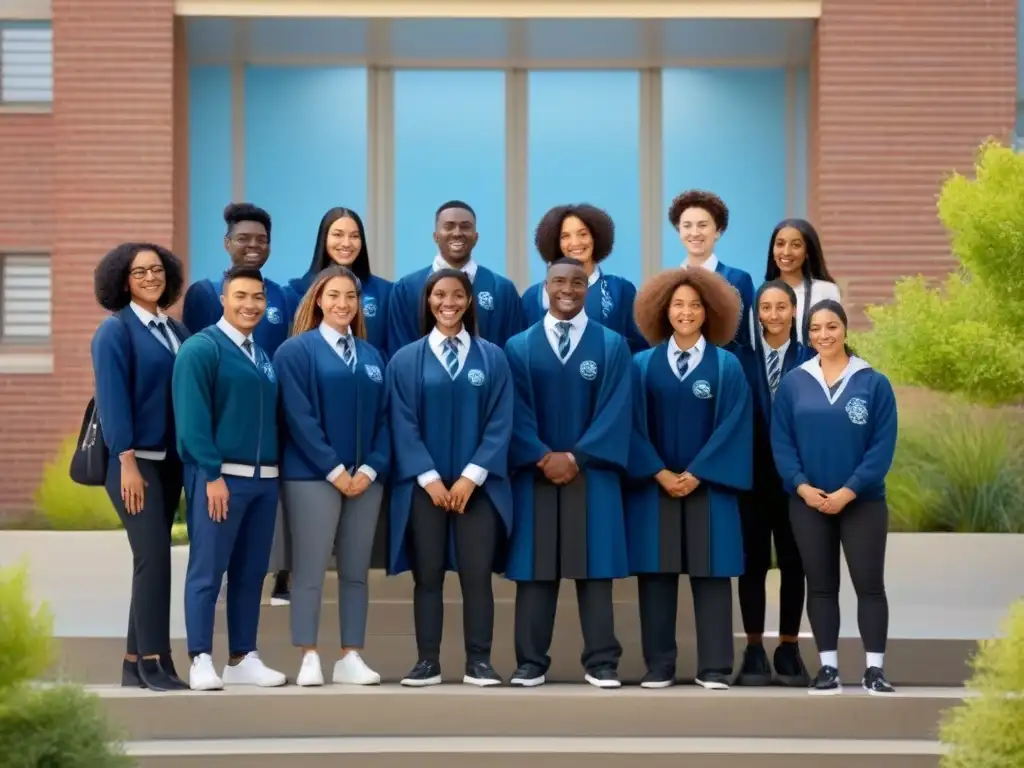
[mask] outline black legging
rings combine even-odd
[[[888,520],[888,510],[885,500],[855,500],[834,516],[809,508],[799,496],[792,496],[789,507],[791,524],[806,574],[808,591],[807,610],[818,652],[838,651],[840,623],[839,597],[840,579],[840,543],[845,554],[849,572],[858,600],[858,623],[865,653],[885,653],[888,627],[888,606],[884,583],[884,567]]]

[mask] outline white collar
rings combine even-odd
[[[683,351],[687,351],[691,353],[691,355],[703,355],[706,347],[706,341],[702,334],[689,350],[682,350],[678,345],[673,335],[669,340],[669,351],[671,356],[675,356]]]
[[[228,323],[228,321],[222,316],[215,325],[239,347],[247,340],[254,345],[252,335],[245,335]]]
[[[478,266],[472,257],[460,268],[453,267],[447,262],[443,258],[440,254],[437,254],[432,264],[432,272],[436,272],[442,269],[460,269],[469,277],[471,284],[475,279],[476,274]]]
[[[343,335],[323,321],[319,326],[319,330],[322,336],[332,347],[336,346],[343,336],[353,342],[353,335],[351,330],[351,326],[347,329],[347,333]]]
[[[433,349],[440,349],[448,337],[435,326],[429,335],[428,342]],[[456,336],[460,343],[461,348],[468,349],[471,343],[471,338],[464,326]]]
[[[711,271],[715,271],[719,263],[716,255],[713,252],[700,266]],[[687,259],[684,259],[681,266],[688,269],[690,265]]]
[[[564,322],[568,322],[573,330],[581,330],[585,328],[587,321],[587,317],[585,310],[581,309],[579,313],[569,320],[563,321],[556,318],[549,312],[546,313],[543,320],[545,328],[549,331],[555,330],[558,323]]]
[[[156,316],[136,303],[133,300],[129,305],[132,310],[144,326],[148,327],[150,323],[154,321],[160,324],[166,324],[169,318],[158,308]]]
[[[864,360],[855,356],[851,356],[846,367],[836,381],[841,383],[836,391],[832,393],[825,379],[821,364],[820,354],[802,364],[799,368],[804,370],[812,376],[819,384],[831,404],[835,403],[842,394],[849,382],[856,373],[863,370],[869,370],[873,367]]]
[[[785,357],[792,340],[791,338],[787,338],[785,342],[776,350],[780,358],[781,359]],[[762,344],[764,355],[766,359],[773,349],[769,344],[765,343],[762,338]]]

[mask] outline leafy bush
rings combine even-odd
[[[114,530],[123,527],[105,490],[100,487],[81,486],[73,482],[68,473],[69,464],[76,447],[77,437],[72,437],[62,443],[55,460],[45,466],[42,479],[35,497],[37,510],[49,526],[57,530]]]
[[[1001,638],[980,641],[978,654],[972,660],[974,674],[966,687],[979,695],[963,699],[961,704],[947,712],[940,728],[940,738],[950,749],[941,759],[941,768],[1006,768],[1024,765],[1024,677],[1024,601],[1017,601],[1010,609]]]
[[[999,411],[960,408],[935,410],[927,414],[914,414],[902,420],[894,465],[887,480],[891,530],[906,532],[1024,533],[1024,446],[1019,434],[1024,430],[1020,421],[1007,418]]]
[[[113,768],[133,764],[116,743],[118,736],[106,720],[100,701],[76,686],[35,687],[30,683],[47,669],[53,658],[52,620],[48,610],[34,606],[28,587],[27,568],[22,567],[0,569],[0,752],[4,768]]]

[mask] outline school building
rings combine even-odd
[[[608,268],[637,282],[683,256],[667,217],[668,201],[681,189],[700,186],[720,193],[731,208],[731,223],[718,251],[723,260],[761,275],[773,224],[786,215],[806,215],[820,228],[830,264],[852,306],[885,299],[896,277],[908,273],[944,274],[950,264],[946,238],[935,217],[935,195],[945,172],[969,169],[975,147],[987,137],[1013,138],[1020,100],[1018,22],[1023,0],[301,0],[0,0],[0,521],[30,509],[43,464],[77,427],[92,387],[89,341],[101,314],[92,297],[92,272],[97,259],[119,240],[144,239],[168,244],[188,262],[191,279],[214,276],[224,268],[222,208],[231,200],[249,200],[269,209],[274,219],[270,278],[298,276],[309,263],[319,216],[330,206],[345,205],[365,214],[373,269],[389,278],[413,270],[432,258],[432,212],[446,198],[464,198],[478,210],[481,238],[475,257],[525,286],[542,277],[531,231],[548,206],[587,200],[608,209],[617,223],[617,246]]]

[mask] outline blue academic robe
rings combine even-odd
[[[585,309],[588,319],[596,320],[606,327],[624,336],[632,352],[642,351],[649,346],[637,328],[634,317],[634,307],[636,288],[631,282],[621,277],[602,273],[599,279],[588,288],[585,304]],[[543,303],[544,282],[542,281],[529,287],[523,295],[522,301],[525,325],[530,326],[543,319],[548,312]]]
[[[520,298],[514,284],[508,279],[478,264],[473,283],[473,290],[476,304],[477,336],[503,348],[508,339],[524,328]],[[393,353],[402,347],[421,338],[422,293],[427,279],[434,270],[432,265],[406,276],[395,283],[389,307],[389,343]]]
[[[383,484],[390,464],[391,452],[382,356],[366,341],[355,338],[356,368],[351,369],[325,339],[317,327],[288,340],[279,349],[273,360],[279,383],[282,421],[282,447],[281,476],[283,480],[324,480],[336,467],[344,465],[352,475],[365,463],[376,472],[376,481]]]
[[[386,372],[393,451],[392,486],[389,514],[390,524],[389,573],[397,574],[410,569],[406,545],[406,534],[418,476],[432,470],[438,472],[445,487],[450,488],[468,464],[475,464],[488,472],[486,482],[473,493],[486,493],[504,525],[506,537],[512,528],[512,501],[508,475],[508,447],[512,431],[513,395],[509,366],[499,347],[484,340],[474,337],[464,366],[454,381],[429,347],[427,337],[401,348],[390,361]],[[453,527],[449,527],[446,570],[457,570]],[[503,547],[499,547],[493,570],[500,573],[504,566]]]
[[[752,486],[752,459],[753,419],[751,395],[741,364],[732,353],[708,344],[700,364],[681,382],[670,367],[666,343],[635,356],[633,367],[634,413],[628,472],[631,479],[625,494],[630,566],[632,573],[684,572],[694,576],[731,577],[743,574],[744,560],[739,494]],[[688,471],[702,482],[696,491],[680,501],[667,496],[652,477],[664,468],[677,473]]]
[[[848,370],[830,391],[823,378],[819,358],[815,357],[799,366],[781,381],[772,409],[771,440],[776,466],[787,493],[793,494],[805,482],[829,494],[846,486],[864,501],[885,499],[885,478],[892,465],[897,440],[898,424],[896,399],[889,379],[860,358],[851,358]]]
[[[537,579],[538,532],[545,532],[539,521],[547,511],[535,509],[535,484],[541,472],[534,466],[547,452],[573,452],[585,483],[585,508],[581,540],[570,545],[582,548],[586,573],[572,578],[612,579],[629,576],[620,478],[627,466],[631,420],[630,354],[625,338],[595,322],[588,322],[574,353],[563,363],[552,349],[542,322],[509,340],[506,349],[515,388],[515,422],[509,453],[515,515],[506,577],[519,582]]]
[[[264,280],[267,303],[264,316],[252,334],[256,343],[271,359],[281,344],[288,338],[293,320],[293,313],[282,287],[268,279]],[[223,315],[223,306],[221,302],[222,280],[214,281],[206,279],[192,284],[185,294],[182,316],[183,323],[192,335],[217,323]]]
[[[719,261],[716,265],[715,272],[723,277],[735,288],[741,299],[741,315],[735,338],[736,343],[742,347],[750,347],[752,343],[750,332],[751,314],[753,307],[755,293],[752,279],[749,273],[737,268],[726,265]]]
[[[375,275],[370,275],[369,279],[362,281],[362,307],[366,330],[366,341],[387,360],[395,349],[389,347],[388,328],[388,314],[393,282]],[[292,318],[298,306],[316,277],[312,272],[292,280],[283,288]]]

